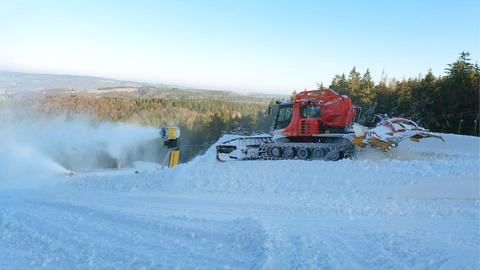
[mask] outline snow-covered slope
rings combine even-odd
[[[24,188],[8,184],[0,185],[0,269],[254,269],[479,269],[479,208],[479,138],[444,134],[446,143],[436,140],[425,140],[421,143],[405,142],[388,154],[368,150],[360,152],[355,159],[335,162],[317,161],[252,161],[220,163],[215,160],[213,146],[206,154],[173,169],[164,169],[150,163],[137,163],[135,168],[121,170],[84,172],[69,178],[54,170],[49,171],[47,184]],[[30,176],[41,181],[42,172]]]

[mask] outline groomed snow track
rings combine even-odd
[[[214,145],[204,155],[170,170],[163,170],[152,164],[138,163],[135,168],[113,171],[108,170],[76,174],[72,177],[48,175],[58,181],[39,182],[42,178],[31,177],[34,185],[20,187],[8,184],[0,185],[0,269],[479,269],[479,229],[479,138],[444,134],[445,142],[427,139],[420,143],[406,142],[387,154],[367,150],[358,152],[354,159],[334,162],[293,160],[226,162],[216,162]]]

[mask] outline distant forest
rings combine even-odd
[[[372,80],[369,69],[363,75],[354,67],[349,73],[336,75],[331,83],[330,88],[342,94],[348,95],[356,105],[362,107],[360,114],[363,121],[367,123],[373,121],[375,113],[384,113],[395,116],[402,116],[413,120],[432,131],[473,135],[479,136],[479,104],[480,82],[480,69],[477,63],[472,63],[468,52],[462,52],[455,62],[447,65],[445,76],[435,76],[430,69],[425,75],[420,75],[416,78],[412,78],[400,80],[388,80],[385,75],[380,82],[376,83]]]
[[[36,96],[32,99],[23,101],[19,104],[22,109],[33,105],[36,111],[51,114],[65,113],[66,115],[87,114],[99,120],[119,121],[157,127],[164,125],[177,125],[182,129],[181,144],[181,158],[184,162],[205,151],[224,133],[251,134],[268,132],[271,126],[271,120],[266,114],[269,99],[247,100],[224,100],[218,99],[179,97],[165,98],[142,96],[108,96],[83,94]],[[368,69],[362,75],[355,67],[347,74],[336,75],[330,85],[331,89],[349,96],[357,106],[361,107],[358,120],[368,125],[373,125],[375,113],[383,113],[410,118],[433,131],[474,135],[479,135],[479,108],[480,74],[479,66],[471,62],[468,53],[461,53],[457,61],[447,66],[445,76],[435,76],[430,70],[425,75],[402,80],[388,79],[385,75],[379,83],[374,82]]]

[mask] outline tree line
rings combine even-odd
[[[411,78],[399,80],[394,79],[390,80],[384,74],[378,83],[374,82],[368,69],[362,75],[355,67],[347,74],[339,74],[334,77],[329,87],[334,90],[351,98],[354,104],[362,108],[359,114],[367,124],[373,121],[374,114],[385,113],[390,115],[406,117],[416,121],[423,126],[428,128],[432,131],[473,135],[479,136],[479,103],[480,81],[480,69],[477,63],[472,63],[468,52],[462,52],[456,61],[447,65],[444,76],[435,76],[430,69],[425,75],[420,75],[416,78]]]

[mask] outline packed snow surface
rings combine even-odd
[[[479,208],[479,138],[444,134],[445,143],[429,138],[419,143],[405,142],[388,154],[371,150],[360,151],[354,160],[328,161],[249,161],[220,163],[216,161],[214,147],[192,161],[172,169],[164,169],[153,163],[137,162],[133,168],[104,170],[96,169],[84,170],[71,177],[64,176],[66,169],[58,159],[77,152],[82,155],[97,144],[116,156],[123,145],[130,142],[130,136],[149,138],[154,133],[145,127],[103,125],[92,130],[83,128],[79,125],[48,133],[48,126],[37,126],[36,136],[17,130],[22,136],[3,136],[0,148],[0,269],[479,269]],[[78,162],[88,162],[88,157],[83,156]],[[69,163],[77,161],[69,157]]]

